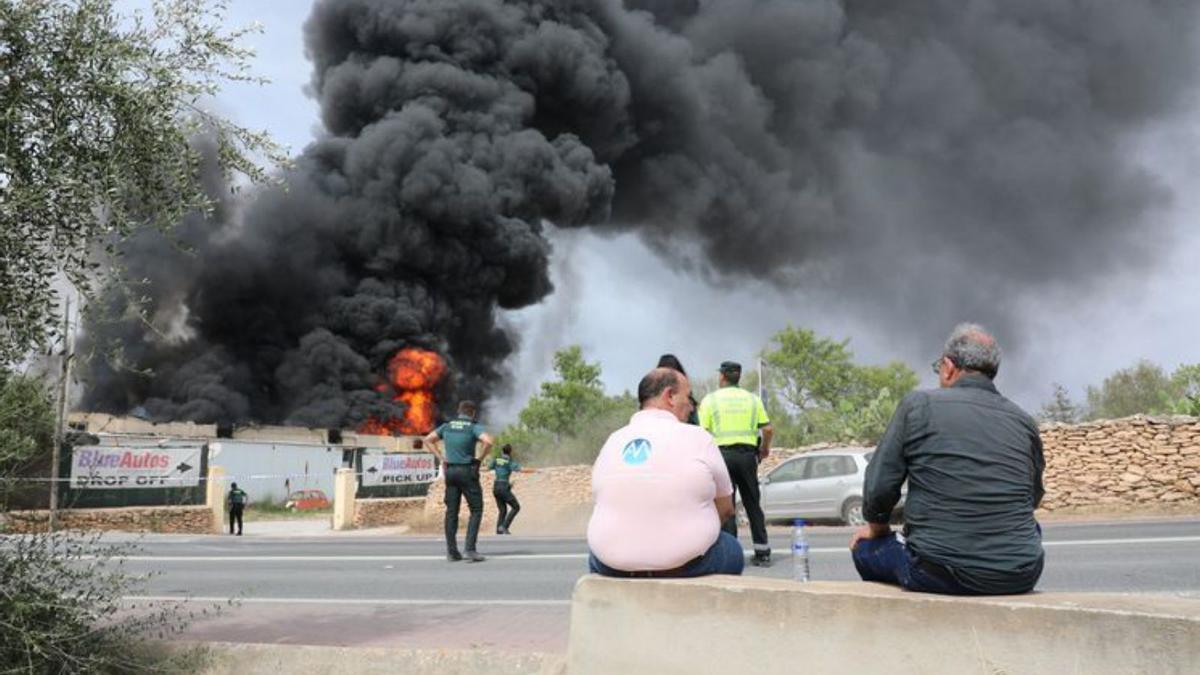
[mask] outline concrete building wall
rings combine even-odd
[[[322,489],[328,498],[333,499],[334,472],[343,465],[343,449],[337,446],[273,442],[264,440],[223,439],[209,443],[209,462],[224,468],[227,482],[235,482],[248,493],[251,503],[284,501],[288,490],[313,489]]]

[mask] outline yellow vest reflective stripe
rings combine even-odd
[[[741,444],[754,445],[758,442],[758,431],[760,424],[768,422],[760,414],[761,405],[755,395],[738,387],[732,386],[719,389],[705,397],[700,408],[708,408],[701,417],[701,422],[714,437],[718,446]]]

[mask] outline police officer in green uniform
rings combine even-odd
[[[236,535],[241,537],[243,528],[243,519],[245,506],[248,500],[248,494],[239,488],[236,482],[231,483],[230,489],[227,495],[226,503],[229,514],[229,529],[230,535],[234,535],[235,521],[236,523]]]
[[[458,407],[458,414],[455,419],[443,424],[425,437],[425,445],[434,451],[444,465],[445,495],[445,535],[447,546],[447,559],[451,561],[463,560],[464,555],[471,562],[482,562],[485,558],[476,551],[476,543],[482,518],[483,503],[480,475],[481,460],[476,456],[477,445],[481,445],[481,453],[488,453],[494,441],[475,420],[477,408],[473,401],[461,401]],[[465,495],[470,514],[468,522],[464,554],[460,554],[457,545],[458,520],[461,501]]]
[[[531,473],[535,470],[521,468],[523,467],[512,458],[512,447],[509,443],[502,446],[502,455],[489,461],[489,469],[495,472],[495,479],[493,489],[493,495],[496,501],[498,509],[497,527],[496,534],[501,535],[511,534],[509,529],[520,510],[520,504],[513,493],[511,486],[511,474],[515,472],[524,472]]]
[[[751,564],[765,567],[770,565],[770,556],[765,519],[760,503],[760,494],[757,472],[759,462],[769,455],[773,429],[761,400],[757,395],[740,388],[741,365],[727,360],[720,365],[720,388],[704,397],[699,406],[698,414],[701,426],[713,435],[720,449],[735,488],[735,494],[739,493],[750,524],[755,554]],[[732,516],[723,524],[722,529],[736,537],[737,533],[736,516]]]

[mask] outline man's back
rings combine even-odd
[[[668,412],[649,410],[635,414],[629,425],[613,433],[603,447],[593,468],[593,496],[595,508],[587,530],[590,549],[607,565],[621,570],[658,570],[675,568],[704,553],[717,538],[720,523],[713,498],[730,494],[732,490],[724,463],[710,435],[698,427],[681,423]]]
[[[901,404],[900,424],[893,424],[880,442],[877,457],[868,471],[865,494],[868,514],[895,472],[907,470],[908,490],[905,506],[905,535],[909,546],[919,557],[952,569],[965,585],[986,592],[1004,592],[1010,584],[1016,589],[1026,577],[1040,574],[1043,552],[1034,512],[1043,495],[1042,472],[1045,467],[1036,423],[1023,410],[1000,395],[985,376],[966,376],[950,388],[912,393]],[[901,456],[889,450],[898,444],[902,450]]]

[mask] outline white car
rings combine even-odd
[[[862,495],[866,467],[873,453],[873,448],[843,447],[814,451],[786,460],[760,480],[761,504],[767,521],[788,521],[799,518],[810,520],[837,520],[855,526],[864,524]],[[896,511],[903,507],[903,492]]]

